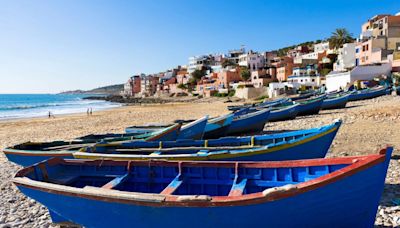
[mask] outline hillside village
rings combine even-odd
[[[130,77],[123,87],[122,95],[129,97],[197,96],[207,97],[214,96],[234,96],[247,99],[259,97],[273,97],[293,94],[311,89],[320,89],[326,91],[333,91],[347,89],[357,82],[359,87],[361,81],[369,81],[379,78],[385,78],[400,71],[400,13],[393,15],[377,15],[367,20],[361,27],[360,35],[355,40],[346,29],[337,29],[329,39],[305,43],[295,46],[273,51],[255,51],[242,48],[235,50],[231,50],[226,54],[212,54],[189,57],[187,65],[178,66],[164,72],[149,75],[141,74]]]

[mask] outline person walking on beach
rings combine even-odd
[[[89,116],[90,115],[89,110],[91,109],[87,108],[87,116]]]
[[[92,115],[93,114],[92,109],[91,107],[90,109],[90,115]]]
[[[48,114],[48,118],[51,118],[51,112],[49,110]]]

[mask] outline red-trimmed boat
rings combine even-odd
[[[373,227],[380,198],[383,191],[385,178],[393,148],[389,147],[374,155],[351,157],[275,162],[188,162],[148,161],[66,160],[54,158],[20,170],[12,180],[24,194],[38,201],[47,207],[54,222],[72,222],[87,227],[194,227],[325,227],[329,226],[340,227]]]

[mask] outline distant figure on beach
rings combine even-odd
[[[90,109],[90,115],[92,115],[93,114],[92,109],[91,107]]]
[[[48,118],[55,118],[55,117],[51,112],[50,110],[48,113]]]

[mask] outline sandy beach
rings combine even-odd
[[[385,190],[377,214],[376,225],[387,226],[400,225],[400,206],[395,205],[391,200],[400,198],[400,153],[398,149],[400,145],[400,96],[393,96],[389,95],[370,100],[353,102],[348,104],[346,109],[323,111],[318,115],[301,117],[291,121],[269,123],[265,126],[265,131],[302,129],[316,127],[331,123],[335,119],[339,118],[343,120],[343,124],[331,148],[328,156],[344,156],[376,153],[378,149],[388,144],[393,145],[395,150],[390,166],[386,181]],[[220,101],[209,101],[211,102],[154,105],[128,106],[96,112],[91,116],[84,114],[67,115],[49,119],[41,118],[0,121],[0,149],[27,141],[39,141],[68,140],[80,136],[93,133],[123,132],[126,126],[149,123],[169,123],[176,119],[195,119],[206,115],[215,116],[228,113],[226,107],[233,104]],[[47,210],[38,203],[23,196],[10,181],[14,174],[20,167],[8,162],[2,153],[0,159],[0,186],[1,194],[0,203],[2,207],[0,214],[0,227],[46,227],[51,226],[50,219]]]

